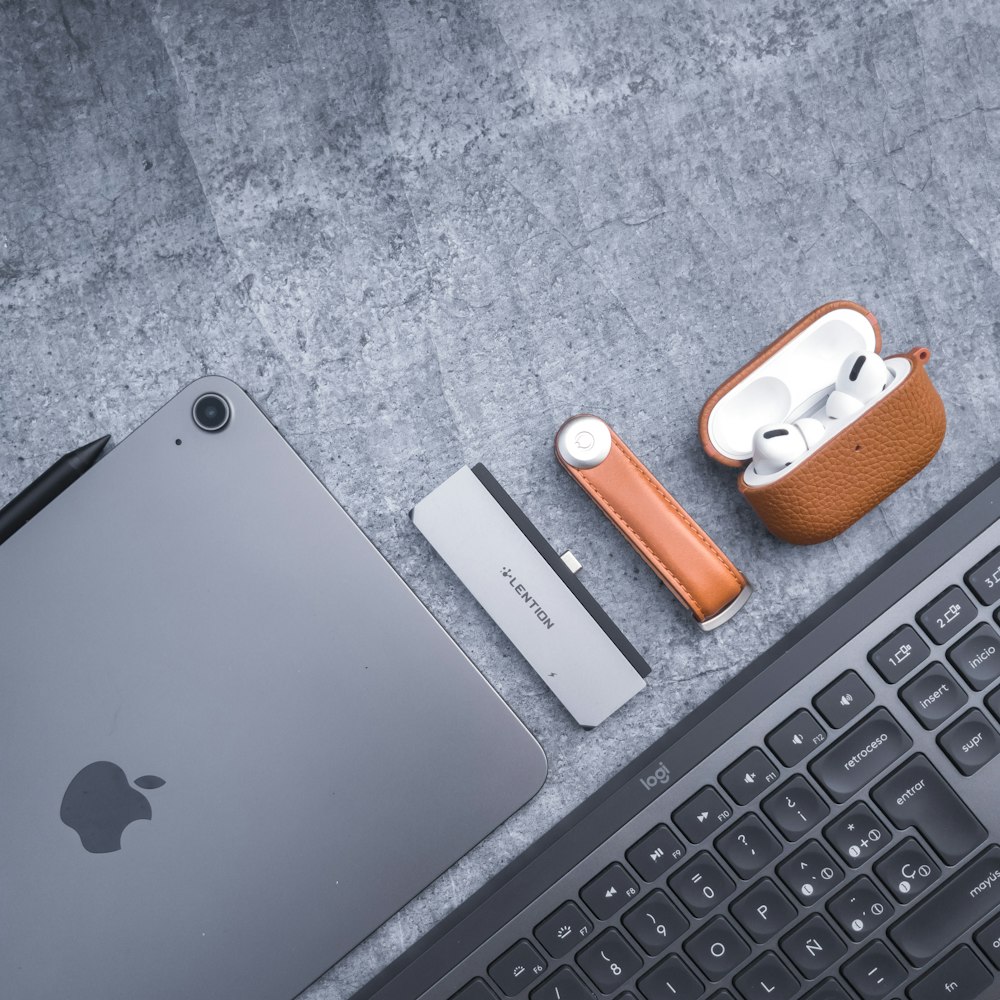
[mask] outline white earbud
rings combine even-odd
[[[803,418],[793,423],[781,423],[766,425],[756,431],[753,441],[753,468],[760,475],[770,475],[778,472],[790,465],[816,446],[824,437],[825,429],[821,421],[814,418]]]
[[[832,420],[841,420],[849,418],[860,412],[885,389],[890,379],[890,371],[881,357],[873,353],[857,353],[848,357],[843,364],[837,377],[834,390],[827,399],[826,410],[827,416]]]

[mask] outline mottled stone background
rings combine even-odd
[[[343,999],[616,770],[990,464],[1000,452],[998,419],[1000,7],[988,0],[906,3],[893,0],[513,0],[336,2],[3,0],[0,16],[0,494],[9,495],[66,448],[110,431],[118,440],[194,376],[224,372],[245,385],[545,745],[552,771],[543,793],[306,993],[310,1000]],[[702,401],[722,378],[811,307],[834,297],[853,297],[876,311],[890,351],[927,343],[951,423],[943,451],[928,470],[839,540],[807,551],[771,539],[737,498],[733,474],[702,455],[695,422]],[[585,581],[654,666],[649,690],[593,734],[578,729],[424,543],[405,516],[408,507],[461,464],[483,459],[557,547],[571,545],[585,565]],[[704,637],[553,461],[549,443],[561,419],[584,408],[605,415],[759,587],[738,624]]]

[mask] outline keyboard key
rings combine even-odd
[[[907,978],[908,972],[881,941],[869,946],[845,964],[842,968],[843,975],[863,1000],[883,1000]]]
[[[949,642],[976,619],[978,613],[975,604],[962,588],[956,585],[949,588],[917,614],[917,620],[933,642],[940,645]]]
[[[732,817],[732,811],[725,803],[720,793],[712,787],[705,787],[672,814],[674,821],[688,840],[696,845],[717,830]]]
[[[584,902],[599,920],[609,919],[630,901],[638,896],[639,886],[620,863],[614,863],[585,885],[580,894]]]
[[[696,1000],[705,993],[705,987],[695,974],[691,972],[678,956],[671,956],[658,965],[654,970],[639,980],[637,986],[645,1000]]]
[[[674,833],[665,826],[659,825],[626,852],[626,857],[629,863],[645,882],[654,882],[673,867],[686,854],[686,849]]]
[[[904,625],[869,652],[868,659],[887,683],[895,684],[914,669],[931,654],[928,646],[911,625]]]
[[[1000,639],[993,627],[987,624],[981,624],[948,650],[948,659],[975,691],[984,690],[1000,677]]]
[[[899,922],[889,930],[889,935],[915,967],[924,966],[956,939],[989,915],[1000,905],[1000,847],[992,846],[909,910]]]
[[[688,920],[674,902],[661,890],[654,890],[623,916],[623,924],[647,954],[656,955],[672,944],[687,930],[690,925]]]
[[[898,829],[917,828],[947,865],[955,865],[985,841],[987,832],[954,790],[941,776],[923,755],[916,755],[875,788],[871,793],[876,803]]]
[[[831,684],[814,699],[814,705],[827,722],[834,728],[841,728],[851,721],[873,702],[874,695],[868,686],[855,671],[848,671]]]
[[[476,979],[468,984],[450,999],[452,1000],[496,1000],[496,993],[481,979]]]
[[[990,606],[1000,600],[1000,549],[997,549],[978,564],[966,575],[965,581],[977,598],[983,605]]]
[[[965,691],[941,662],[935,662],[913,680],[904,686],[900,692],[900,697],[924,728],[928,730],[933,730],[967,703],[968,697]]]
[[[796,917],[797,911],[774,882],[770,879],[763,879],[731,905],[730,911],[745,931],[758,943],[764,943],[790,924]]]
[[[585,985],[576,972],[567,967],[563,967],[538,987],[531,992],[529,1000],[594,1000],[594,993],[589,987]]]
[[[913,745],[913,741],[885,709],[879,709],[847,733],[821,754],[810,766],[813,775],[836,801],[844,802],[899,759]]]
[[[907,903],[913,901],[938,880],[941,874],[941,869],[919,842],[912,838],[908,838],[874,866],[875,873],[899,903]]]
[[[1000,917],[996,917],[976,933],[975,938],[976,943],[987,956],[995,968],[1000,969]]]
[[[825,918],[815,913],[792,932],[784,937],[780,944],[782,950],[805,980],[815,979],[834,963],[846,954],[847,948]]]
[[[488,969],[489,975],[504,994],[509,997],[517,995],[540,977],[547,968],[547,963],[529,941],[521,940],[490,965]]]
[[[720,783],[738,805],[743,806],[757,798],[763,791],[778,779],[778,770],[764,752],[757,747],[746,753],[720,775]]]
[[[855,942],[863,940],[884,923],[894,914],[895,908],[867,876],[863,876],[835,896],[828,905],[828,911],[844,932]]]
[[[721,917],[715,917],[684,943],[684,949],[695,964],[710,982],[716,982],[722,979],[745,961],[751,955],[751,949],[742,939],[727,919]]]
[[[826,838],[844,861],[852,867],[860,867],[886,846],[891,841],[891,835],[887,827],[879,820],[865,803],[856,803],[824,830]]]
[[[967,776],[972,775],[1000,753],[1000,736],[987,720],[983,713],[977,709],[968,713],[942,733],[939,739],[940,745],[961,773]]]
[[[679,872],[670,878],[669,882],[672,889],[694,916],[704,916],[732,894],[736,886],[712,856],[702,852]]]
[[[593,925],[578,905],[571,900],[561,906],[535,928],[534,935],[552,958],[560,958],[569,952],[593,930]]]
[[[802,905],[809,906],[822,898],[844,880],[844,873],[823,846],[815,841],[811,841],[797,851],[788,859],[780,864],[777,869],[777,874]]]
[[[716,840],[716,849],[739,876],[744,879],[749,879],[781,854],[782,849],[780,843],[768,830],[758,816],[750,814],[736,823]]]
[[[827,979],[806,995],[804,1000],[851,1000],[844,988],[841,984],[832,979]]]
[[[797,764],[816,748],[826,741],[826,731],[807,710],[801,709],[767,737],[767,745],[787,768]]]
[[[994,976],[968,945],[962,945],[912,985],[907,992],[911,1000],[975,1000],[980,997],[993,985]]]
[[[829,815],[830,809],[804,777],[797,777],[788,782],[764,801],[761,808],[786,839],[792,842],[799,840],[810,829]]]
[[[799,981],[773,952],[768,952],[749,966],[746,970],[734,978],[734,985],[745,1000],[792,1000],[799,988]]]
[[[577,963],[600,991],[606,994],[612,993],[642,969],[643,961],[617,929],[609,929],[601,934],[579,952],[576,958]]]

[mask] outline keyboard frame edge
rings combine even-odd
[[[998,462],[746,667],[588,797],[353,995],[350,1000],[417,1000],[556,881],[698,763],[747,725],[759,709],[757,701],[738,697],[750,682],[770,670],[774,681],[765,685],[771,703],[789,690],[1000,517],[1000,466]],[[670,783],[647,789],[640,780],[663,761],[673,775]]]

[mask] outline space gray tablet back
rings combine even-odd
[[[532,796],[545,778],[545,757],[529,733],[240,388],[214,376],[188,386],[0,549],[0,983],[17,1000],[178,1000],[281,1000],[292,997]],[[223,394],[233,407],[230,425],[214,435],[194,427],[191,404],[209,390]]]

